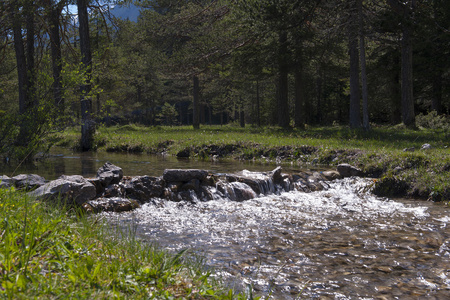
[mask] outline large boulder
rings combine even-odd
[[[16,187],[20,189],[31,190],[32,190],[39,187],[44,185],[46,182],[44,177],[34,174],[21,174],[16,176],[12,177],[12,179],[14,182]]]
[[[84,209],[88,212],[98,213],[101,212],[121,212],[130,211],[139,207],[139,203],[135,200],[118,197],[114,197],[112,198],[100,198],[93,200],[88,201],[82,205]]]
[[[69,204],[76,204],[80,205],[91,199],[95,198],[96,194],[96,189],[94,185],[87,180],[81,176],[76,175],[72,176],[63,176],[55,180],[49,182],[29,193],[29,194],[38,198],[38,199],[53,200],[59,198],[63,199]]]
[[[163,174],[163,179],[167,182],[188,182],[193,179],[196,179],[201,181],[207,178],[208,174],[208,171],[204,170],[194,169],[166,169]]]
[[[97,177],[100,181],[103,187],[107,187],[111,184],[118,184],[121,180],[123,177],[123,169],[109,162],[107,162],[98,170],[97,175]]]

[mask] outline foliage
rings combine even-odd
[[[421,113],[416,117],[416,125],[425,128],[439,130],[450,130],[450,120],[447,116],[443,115],[438,115],[436,111],[431,111],[431,112],[426,115],[425,115]]]
[[[110,298],[157,299],[183,298],[196,299],[245,299],[243,295],[234,295],[232,291],[224,289],[210,277],[210,273],[204,268],[201,260],[193,256],[186,250],[171,254],[136,239],[131,232],[124,232],[112,229],[97,218],[78,215],[72,210],[57,204],[39,202],[23,193],[10,189],[0,189],[0,292],[1,297],[12,299],[47,299],[51,298],[104,299]]]

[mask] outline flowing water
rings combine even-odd
[[[108,218],[135,228],[137,235],[174,251],[189,248],[204,256],[208,265],[214,267],[215,273],[236,289],[244,289],[250,284],[255,293],[273,299],[317,298],[324,299],[448,299],[450,295],[450,220],[448,208],[442,205],[425,202],[397,201],[377,198],[364,191],[368,180],[360,179],[346,179],[333,182],[326,191],[310,193],[291,192],[262,197],[242,202],[235,202],[224,199],[197,203],[178,203],[155,199],[154,203],[148,204],[133,212],[121,214],[109,214]]]
[[[402,200],[392,200],[373,196],[365,189],[372,180],[348,178],[331,182],[326,190],[312,193],[290,192],[265,196],[241,202],[220,198],[206,202],[171,202],[161,199],[156,199],[134,211],[126,213],[108,213],[103,215],[113,224],[118,224],[126,229],[132,228],[142,239],[174,251],[188,248],[205,258],[206,264],[214,270],[215,275],[237,290],[246,290],[250,285],[254,294],[275,299],[450,299],[450,212],[448,206],[429,202]],[[275,167],[231,162],[225,164],[205,162],[181,161],[171,158],[132,155],[104,154],[79,154],[61,153],[42,166],[38,166],[37,173],[41,175],[48,169],[47,179],[51,179],[63,173],[92,176],[103,163],[108,160],[123,168],[125,175],[149,175],[160,176],[164,168],[198,168],[230,173],[245,169],[256,171],[269,171]]]

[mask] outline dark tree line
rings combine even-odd
[[[448,115],[450,107],[449,94],[450,2],[442,0],[349,0],[315,1],[297,0],[198,0],[194,1],[166,0],[120,1],[125,5],[138,5],[142,12],[136,22],[111,18],[106,1],[33,0],[7,1],[0,3],[1,41],[1,92],[2,116],[17,114],[15,144],[24,146],[28,144],[39,124],[50,123],[52,129],[58,124],[77,123],[81,125],[81,149],[91,150],[96,123],[138,122],[150,125],[163,124],[189,124],[198,129],[201,124],[250,123],[256,126],[277,125],[283,128],[338,124],[370,130],[370,123],[401,123],[414,128],[416,114],[433,111]],[[76,17],[69,13],[68,5],[77,5]],[[0,140],[7,140],[4,129]]]

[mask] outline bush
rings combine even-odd
[[[426,115],[420,114],[416,117],[416,125],[425,128],[432,129],[445,130],[449,130],[450,128],[450,118],[447,117],[449,116],[443,115],[438,115],[436,111],[432,111]]]

